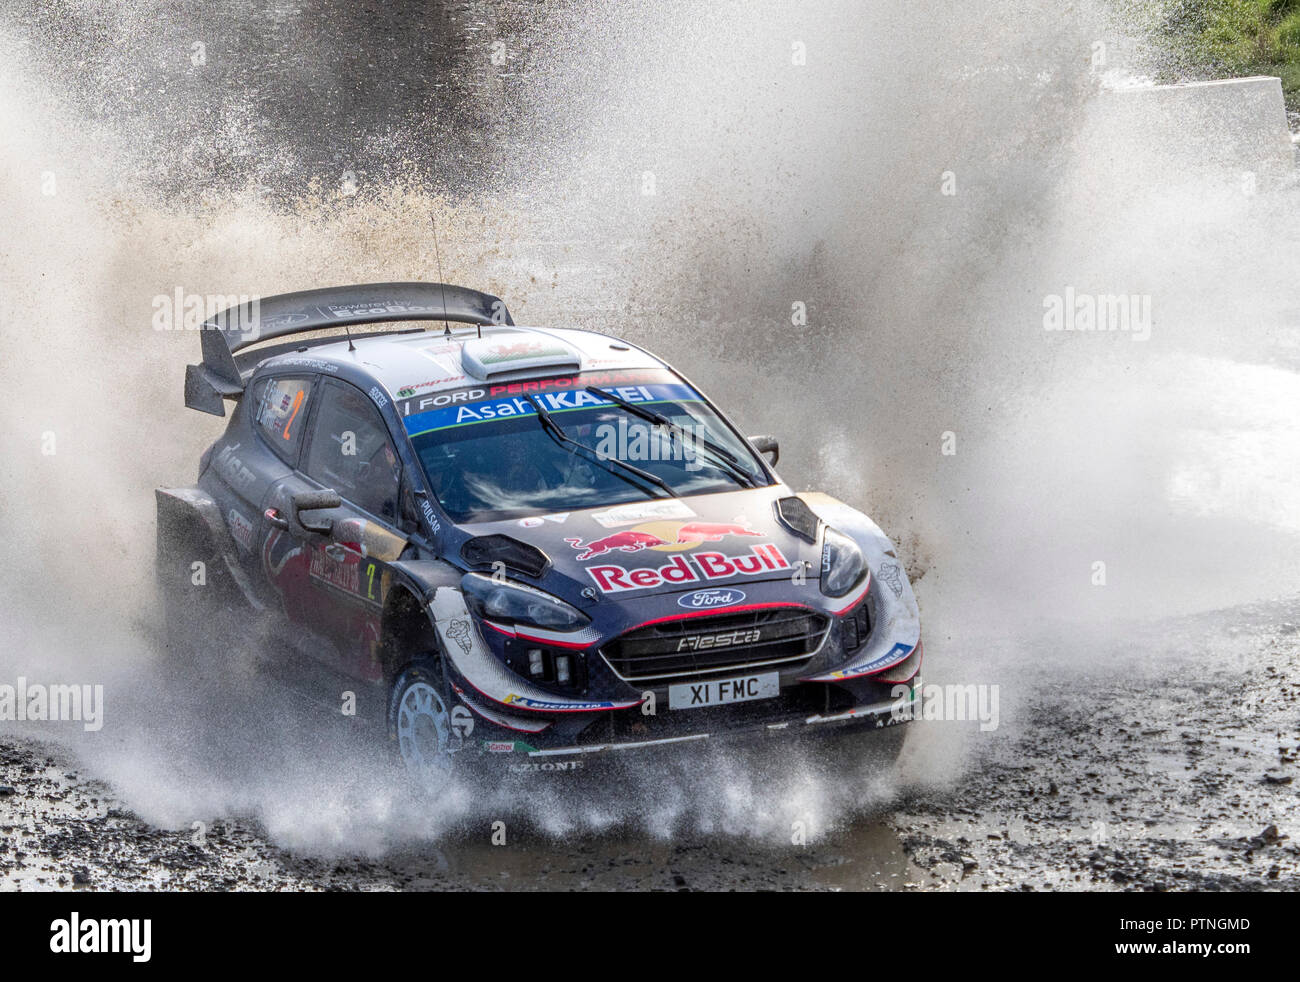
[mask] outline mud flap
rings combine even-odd
[[[220,561],[223,574],[235,585],[244,600],[255,610],[260,612],[265,608],[234,551],[234,544],[218,507],[213,499],[200,489],[192,487],[155,489],[157,529],[160,545],[168,534],[174,535],[190,530],[204,532],[212,552],[211,558]]]

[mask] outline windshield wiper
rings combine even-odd
[[[657,476],[614,457],[607,457],[590,447],[570,437],[533,395],[525,393],[524,398],[533,405],[543,429],[559,443],[573,447],[581,455],[602,465],[612,464],[642,480],[655,485],[664,491],[667,496],[678,497],[677,492],[662,479]],[[604,467],[617,476],[623,476],[610,468]]]
[[[757,487],[758,483],[753,475],[742,466],[734,455],[723,447],[705,437],[686,433],[683,427],[659,412],[623,399],[612,393],[594,386],[588,386],[585,390],[610,401],[636,416],[666,428],[681,442],[684,448],[689,447],[691,442],[701,445],[713,455],[716,465],[743,486],[749,488]]]

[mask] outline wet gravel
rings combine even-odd
[[[997,741],[980,765],[963,779],[957,794],[916,795],[892,816],[910,860],[946,885],[969,889],[1172,890],[1300,890],[1300,844],[1295,841],[1300,790],[1295,784],[1300,743],[1300,679],[1295,671],[1300,644],[1295,626],[1271,606],[1235,612],[1226,630],[1236,637],[1234,658],[1222,653],[1134,667],[1122,677],[1082,677],[1071,684],[1086,685],[1087,698],[1042,694],[1027,708],[1028,726],[1012,740]],[[1218,616],[1201,618],[1208,630],[1219,634],[1224,621]]]

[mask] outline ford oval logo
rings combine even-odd
[[[745,600],[746,595],[741,591],[733,589],[712,589],[697,591],[679,598],[678,606],[689,609],[708,609],[729,606]]]

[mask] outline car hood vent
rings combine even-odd
[[[578,352],[566,344],[541,332],[504,331],[468,341],[462,348],[461,360],[464,370],[473,377],[484,380],[543,371],[551,372],[576,371],[581,368],[581,358]]]
[[[550,565],[548,557],[540,549],[503,534],[490,534],[470,538],[462,545],[461,554],[465,561],[474,568],[493,566],[498,562],[507,567],[537,578],[541,577]]]
[[[808,542],[813,544],[817,542],[820,525],[820,520],[803,499],[795,496],[788,496],[777,500],[774,504],[778,518],[786,527]]]

